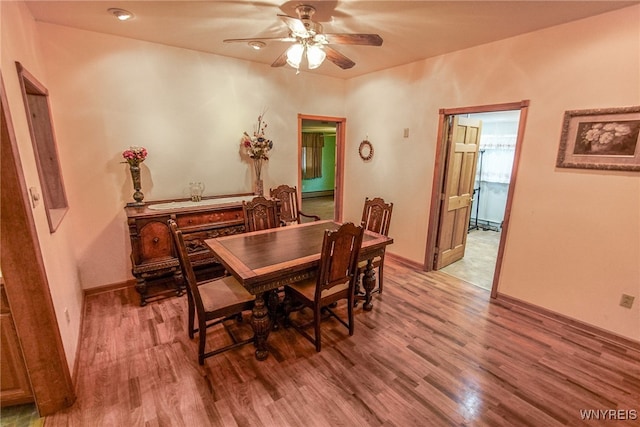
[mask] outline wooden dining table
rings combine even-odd
[[[252,313],[251,322],[255,335],[256,347],[255,356],[259,361],[268,358],[267,339],[274,323],[278,296],[276,291],[279,287],[313,277],[318,268],[325,230],[337,230],[341,224],[333,221],[318,221],[204,240],[217,258],[231,275],[235,277],[249,292],[256,296],[255,304]],[[393,243],[393,239],[370,231],[365,231],[358,261],[368,261],[362,281],[365,294],[363,308],[368,311],[372,309],[371,292],[375,286],[375,273],[371,263],[373,258],[382,254],[387,246]]]

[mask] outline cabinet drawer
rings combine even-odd
[[[197,226],[217,223],[235,220],[240,220],[244,217],[241,209],[233,209],[231,210],[213,212],[190,213],[177,215],[176,221],[179,228]]]

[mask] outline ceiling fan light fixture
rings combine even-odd
[[[294,44],[288,49],[286,54],[287,58],[286,62],[293,68],[299,69],[302,58],[305,48],[302,44],[298,43]]]
[[[307,48],[307,54],[308,68],[313,69],[318,68],[322,64],[326,57],[325,51],[320,47],[316,45],[312,45]]]
[[[312,70],[318,68],[326,60],[345,70],[349,69],[357,64],[331,46],[337,44],[363,46],[381,46],[383,41],[379,34],[341,33],[324,34],[322,24],[311,19],[316,11],[314,7],[309,5],[300,4],[295,7],[297,18],[292,16],[279,14],[277,15],[287,27],[289,31],[286,37],[263,37],[224,39],[223,43],[231,43],[238,42],[247,43],[255,49],[262,47],[256,42],[267,41],[292,42],[292,44],[272,62],[271,67],[280,67],[288,65],[297,70],[296,74],[300,73],[300,67],[303,61],[307,61],[305,66]]]
[[[113,15],[119,20],[122,21],[126,21],[132,19],[134,16],[134,14],[126,10],[118,8],[109,8],[107,11]]]

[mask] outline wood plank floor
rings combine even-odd
[[[334,200],[333,196],[323,196],[321,197],[303,198],[302,201],[301,209],[304,213],[312,215],[317,215],[323,220],[334,220]]]
[[[604,341],[534,313],[489,302],[488,292],[440,272],[421,273],[387,260],[384,295],[375,295],[373,312],[356,311],[356,334],[350,338],[345,328],[332,319],[323,324],[323,352],[316,353],[313,346],[292,329],[275,330],[269,338],[271,356],[264,362],[255,361],[251,344],[207,359],[204,368],[197,365],[196,342],[188,339],[186,331],[186,298],[172,298],[139,308],[137,295],[130,288],[87,297],[77,382],[78,400],[72,407],[47,418],[45,426],[487,426],[639,425],[637,418],[612,422],[582,420],[580,410],[616,410],[616,417],[634,418],[640,408],[640,352]],[[240,335],[252,333],[246,324],[231,323],[229,327]],[[209,335],[219,341],[227,337],[222,330],[212,330]]]

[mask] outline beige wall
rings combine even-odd
[[[142,182],[146,200],[185,196],[189,180],[204,181],[207,195],[250,191],[251,169],[239,158],[239,136],[243,130],[251,131],[257,115],[267,106],[268,134],[276,144],[265,173],[265,187],[296,180],[297,113],[347,117],[345,220],[359,220],[363,197],[376,195],[395,202],[391,234],[396,241],[390,251],[416,262],[423,262],[439,109],[517,101],[530,98],[531,102],[499,291],[632,339],[640,340],[640,302],[631,311],[617,306],[622,292],[640,297],[640,177],[635,173],[555,169],[555,163],[563,112],[568,109],[595,108],[640,104],[638,6],[574,23],[344,81],[249,62],[35,22],[22,3],[2,2],[2,69],[28,186],[40,187],[14,65],[17,59],[49,89],[65,184],[71,208],[56,234],[50,235],[42,206],[33,209],[67,356],[72,366],[78,339],[82,290],[121,282],[130,278],[129,244],[123,208],[133,193],[126,165],[121,163],[120,153],[130,145],[144,145],[151,153],[143,165]],[[363,163],[357,155],[357,144],[366,137],[374,143],[375,155],[372,163]],[[69,307],[71,322],[67,323],[62,312]],[[410,128],[410,138],[402,138],[402,128]]]
[[[205,195],[240,193],[252,191],[252,167],[240,158],[240,138],[243,131],[252,132],[259,114],[266,108],[267,134],[275,143],[270,160],[263,170],[266,188],[285,182],[295,184],[297,177],[297,113],[343,116],[344,81],[296,72],[289,68],[274,69],[269,66],[186,50],[41,23],[39,28],[56,118],[56,127],[71,209],[68,220],[72,222],[76,256],[83,288],[90,288],[130,279],[130,246],[123,206],[132,200],[133,189],[127,165],[122,163],[121,152],[131,145],[143,145],[150,153],[142,168],[142,188],[146,201],[188,196],[188,182],[201,180],[205,185]]]
[[[379,195],[394,202],[394,215],[390,232],[395,241],[392,252],[420,263],[424,260],[439,109],[531,100],[499,287],[500,292],[632,339],[640,340],[640,174],[631,172],[560,169],[555,167],[564,110],[640,105],[640,7],[636,6],[584,20],[368,75],[348,81],[346,110],[349,126],[349,153],[356,152],[358,143],[367,135],[376,148],[372,163],[364,163],[355,155],[348,157],[346,164],[346,200],[363,200],[365,196]],[[631,310],[618,305],[622,293],[634,295],[637,302]],[[361,209],[358,203],[347,203],[346,217],[356,218]],[[403,138],[403,128],[410,128],[410,138]]]

